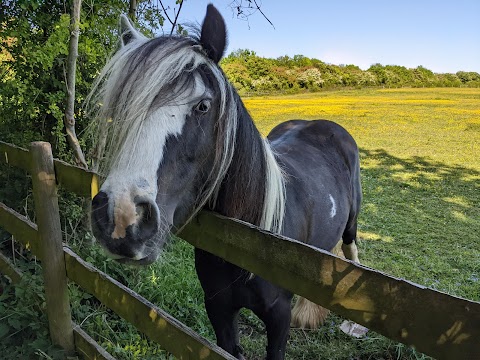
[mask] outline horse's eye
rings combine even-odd
[[[202,99],[195,107],[195,111],[199,112],[200,113],[206,113],[210,110],[211,104],[210,100],[206,99]]]

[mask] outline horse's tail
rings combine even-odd
[[[329,314],[329,310],[308,300],[307,298],[299,297],[295,304],[294,308],[292,310],[291,327],[295,328],[310,329],[315,329],[322,325]],[[340,241],[331,252],[338,256],[343,256],[342,252],[341,247],[342,242]]]
[[[324,308],[323,307],[312,302],[303,297],[299,297],[295,304],[294,308],[292,310],[291,327],[295,328],[310,329],[315,329],[322,325],[329,313],[329,310]]]

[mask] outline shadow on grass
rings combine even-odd
[[[480,229],[480,171],[456,165],[451,165],[416,156],[408,159],[404,159],[394,156],[383,150],[373,150],[361,149],[362,181],[364,198],[362,211],[360,217],[359,236],[361,240],[362,260],[368,265],[396,276],[400,276],[427,286],[478,301],[480,297],[480,243],[475,229]]]

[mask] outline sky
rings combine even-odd
[[[371,64],[398,65],[413,68],[421,65],[437,73],[464,71],[480,72],[480,0],[357,0],[289,0],[257,0],[266,16],[273,23],[274,27],[257,11],[248,17],[248,21],[239,19],[233,12],[230,4],[242,2],[248,4],[247,0],[185,0],[179,18],[180,22],[195,22],[202,23],[208,3],[213,3],[222,14],[226,22],[229,40],[227,54],[238,49],[247,49],[255,51],[259,56],[276,58],[285,55],[292,56],[298,54],[333,64],[354,64],[366,70]]]

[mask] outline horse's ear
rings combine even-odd
[[[128,17],[124,15],[121,15],[120,20],[120,38],[121,46],[125,46],[126,45],[133,40],[145,37],[138,31],[137,31],[133,25]]]
[[[210,58],[217,63],[219,62],[223,55],[226,47],[227,39],[226,28],[224,20],[218,10],[210,3],[207,7],[206,15],[202,25],[200,43]]]

